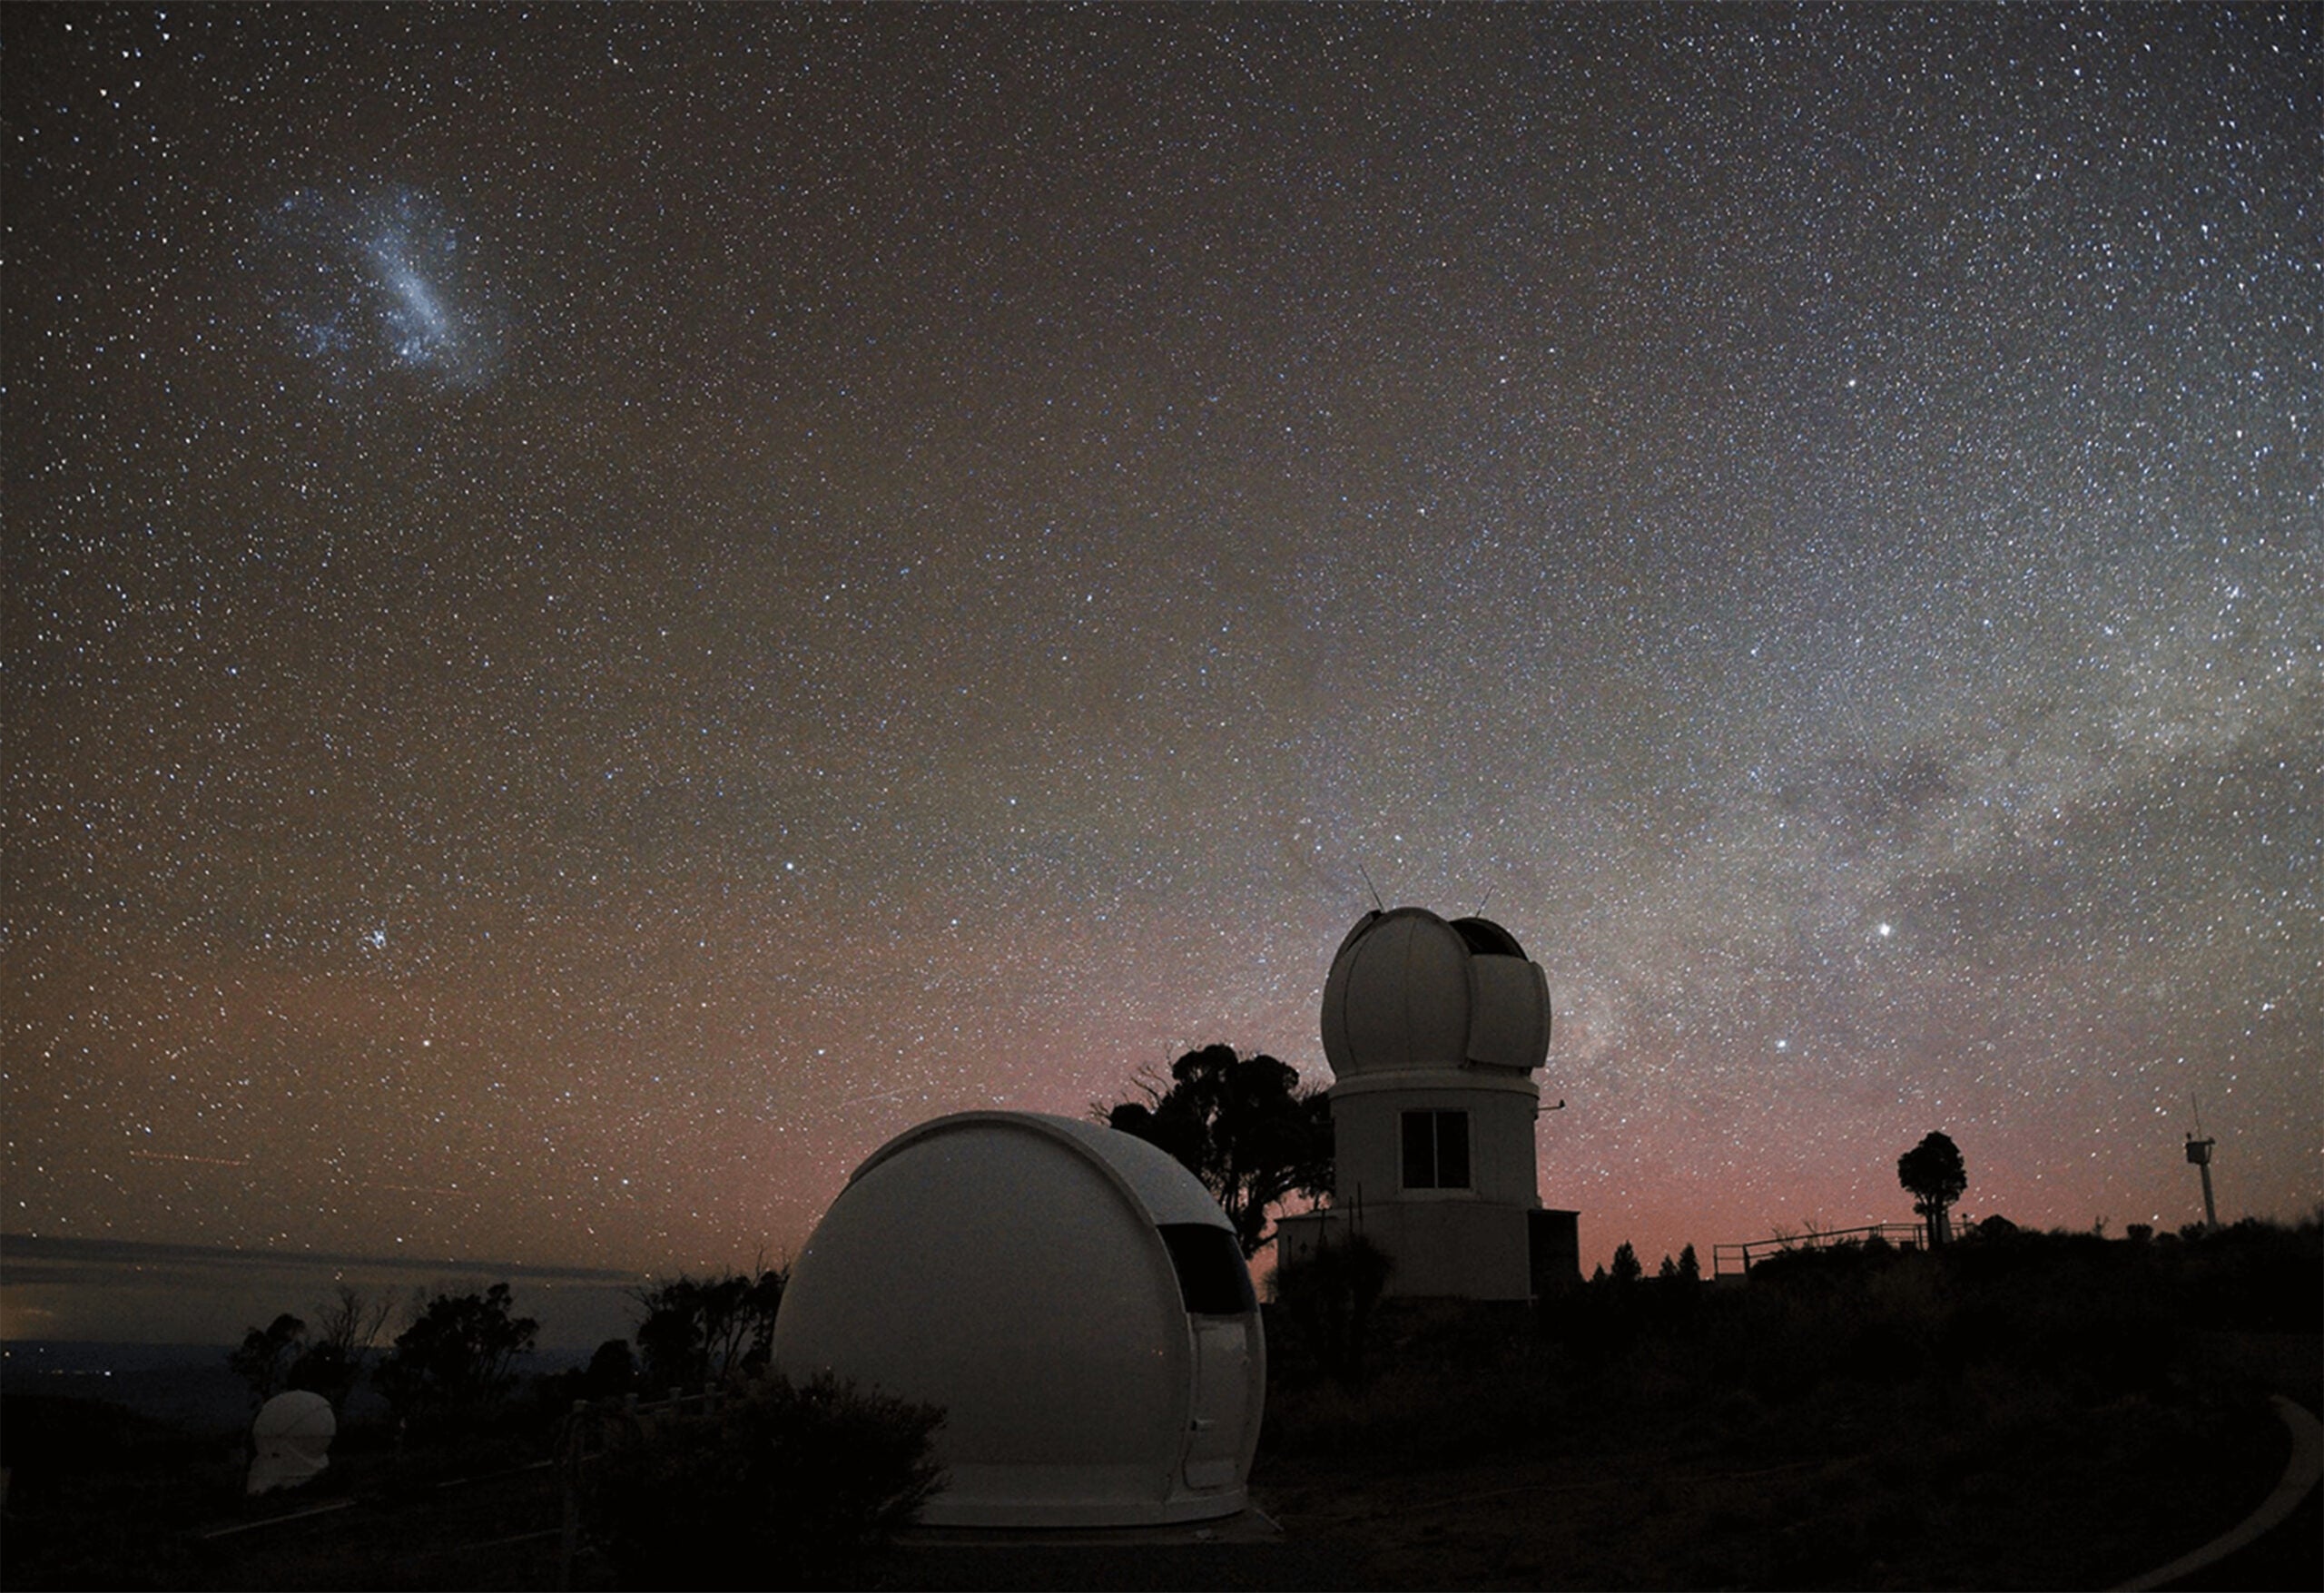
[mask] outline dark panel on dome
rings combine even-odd
[[[1256,1302],[1246,1264],[1230,1230],[1203,1224],[1166,1224],[1158,1225],[1175,1268],[1185,1308],[1191,1314],[1234,1315],[1256,1311]]]
[[[1452,927],[1459,932],[1470,950],[1475,954],[1505,956],[1523,959],[1525,954],[1521,945],[1510,932],[1493,921],[1478,917],[1469,917],[1452,920]]]

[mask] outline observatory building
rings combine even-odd
[[[1278,1254],[1293,1259],[1356,1232],[1382,1249],[1393,1263],[1385,1288],[1392,1294],[1521,1301],[1578,1283],[1577,1214],[1541,1208],[1534,1144],[1541,1091],[1532,1076],[1546,1059],[1551,1018],[1545,975],[1505,929],[1482,917],[1448,921],[1423,909],[1368,912],[1343,941],[1325,981],[1321,1024],[1323,1045],[1335,1081],[1328,1091],[1334,1134],[1334,1191],[1330,1209],[1281,1220]]]
[[[1044,1115],[985,1111],[942,1116],[901,1134],[858,1167],[799,1255],[776,1323],[773,1366],[796,1382],[828,1373],[947,1411],[932,1447],[950,1480],[920,1515],[930,1525],[1031,1527],[1156,1526],[1239,1513],[1265,1401],[1265,1341],[1249,1276],[1231,1225],[1201,1184],[1165,1151],[1100,1125]]]

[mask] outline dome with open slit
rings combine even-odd
[[[1321,1035],[1334,1077],[1481,1068],[1530,1073],[1546,1059],[1551,1025],[1546,978],[1507,929],[1485,918],[1469,917],[1449,921],[1424,909],[1408,907],[1366,914],[1344,939],[1326,978]]]

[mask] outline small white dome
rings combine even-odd
[[[826,1372],[947,1411],[933,1444],[950,1481],[921,1512],[931,1525],[1109,1526],[1206,1519],[1240,1510],[1265,1401],[1265,1342],[1246,1268],[1227,1220],[1194,1175],[1157,1147],[1097,1124],[1031,1113],[975,1112],[938,1118],[894,1138],[855,1171],[796,1261],[776,1323],[774,1367],[795,1381]]]
[[[1530,1072],[1546,1060],[1551,1015],[1545,977],[1508,931],[1491,920],[1472,917],[1448,922],[1427,910],[1409,907],[1365,915],[1344,940],[1326,979],[1321,1024],[1325,1056],[1337,1079],[1364,1073],[1466,1068],[1474,1066]]]
[[[253,1495],[302,1484],[329,1468],[328,1450],[336,1431],[336,1417],[327,1399],[311,1391],[292,1391],[271,1397],[261,1408],[252,1423],[252,1438],[255,1453],[248,1476],[247,1493]]]

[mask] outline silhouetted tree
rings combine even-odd
[[[1643,1275],[1643,1268],[1631,1244],[1626,1240],[1618,1246],[1612,1259],[1610,1276],[1612,1283],[1618,1286],[1626,1286],[1639,1283]]]
[[[308,1336],[306,1323],[288,1313],[279,1314],[266,1329],[250,1328],[241,1346],[228,1354],[230,1368],[249,1385],[255,1404],[261,1404],[289,1386],[288,1372]]]
[[[1965,1162],[1955,1144],[1943,1132],[1930,1132],[1915,1147],[1898,1159],[1897,1170],[1900,1185],[1915,1197],[1915,1211],[1925,1220],[1928,1244],[1934,1248],[1951,1237],[1947,1210],[1965,1192],[1967,1181]]]
[[[1699,1309],[1702,1283],[1699,1263],[1692,1244],[1689,1243],[1675,1260],[1668,1254],[1662,1258],[1652,1289],[1649,1292],[1653,1316],[1664,1324],[1690,1322]]]
[[[393,1294],[384,1292],[374,1298],[350,1284],[340,1284],[333,1303],[316,1307],[317,1331],[313,1341],[289,1369],[288,1386],[322,1393],[336,1409],[341,1410],[363,1373],[367,1356],[394,1305]]]
[[[483,1294],[436,1295],[399,1338],[377,1373],[380,1390],[400,1414],[469,1412],[487,1405],[506,1392],[513,1382],[515,1359],[532,1351],[539,1326],[533,1318],[512,1316],[510,1286],[499,1282]]]
[[[1188,1051],[1171,1065],[1169,1086],[1143,1085],[1148,1099],[1122,1103],[1104,1113],[1109,1126],[1158,1146],[1192,1171],[1219,1203],[1246,1258],[1257,1252],[1266,1238],[1269,1210],[1296,1192],[1316,1196],[1329,1191],[1333,1179],[1333,1136],[1327,1100],[1322,1090],[1301,1091],[1295,1069],[1264,1053],[1245,1057],[1225,1044]]]
[[[755,1278],[743,1273],[714,1280],[694,1280],[684,1274],[654,1287],[632,1289],[631,1297],[645,1313],[635,1334],[649,1387],[694,1387],[711,1382],[722,1382],[766,1363],[771,1355],[772,1336],[788,1274],[780,1270],[763,1270]]]
[[[598,1398],[625,1394],[637,1388],[638,1370],[629,1340],[615,1338],[603,1342],[595,1352],[581,1379],[581,1397]]]
[[[384,1290],[374,1297],[350,1284],[340,1283],[331,1304],[317,1306],[318,1342],[336,1345],[351,1359],[359,1358],[372,1347],[394,1308],[394,1294]]]

